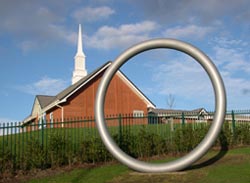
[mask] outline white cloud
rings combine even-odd
[[[205,1],[196,0],[188,1],[184,0],[180,1],[172,0],[154,0],[156,1],[148,0],[140,0],[134,1],[130,0],[131,4],[135,5],[143,10],[143,13],[148,17],[153,18],[158,21],[161,21],[162,24],[173,24],[179,23],[190,22],[190,17],[195,17],[199,23],[206,25],[214,22],[220,19],[221,20],[225,18],[228,21],[237,20],[237,24],[242,23],[242,18],[246,24],[246,22],[249,18],[249,6],[250,4],[249,0],[227,0],[226,3],[223,1],[213,0]]]
[[[23,92],[34,95],[42,94],[45,95],[55,95],[64,89],[65,89],[68,83],[64,80],[60,79],[50,78],[46,76],[41,79],[33,83],[24,85],[22,86],[20,86],[17,88]]]
[[[221,76],[223,77],[227,93],[228,103],[227,101],[228,107],[228,109],[234,109],[249,108],[250,94],[250,81],[245,78],[236,78],[229,75],[225,75],[227,76]]]
[[[247,42],[239,39],[235,39],[231,38],[231,39],[228,37],[217,37],[213,39],[214,43],[217,43],[215,44],[221,46],[219,47],[223,47],[227,48],[232,46],[234,47],[238,47],[238,49],[244,47],[248,46],[250,44]]]
[[[29,40],[25,40],[21,41],[18,45],[20,49],[21,47],[22,52],[25,53],[37,48],[41,46],[42,45],[47,45],[51,40],[55,40],[64,41],[71,44],[76,44],[77,36],[77,32],[72,31],[68,30],[64,27],[59,25],[49,24],[51,25],[47,25],[46,30],[46,32],[42,33],[47,35],[42,35],[47,38],[45,39],[40,39],[43,37],[36,38]]]
[[[167,96],[172,93],[175,98],[176,106],[178,108],[187,108],[191,109],[200,107],[204,107],[210,110],[213,110],[214,104],[214,95],[211,82],[203,69],[194,62],[190,63],[187,58],[187,60],[182,59],[182,61],[172,59],[172,61],[165,64],[162,64],[155,68],[153,78],[155,84],[153,90],[154,93],[149,95],[164,96],[167,98]],[[230,73],[222,71],[221,74],[225,85],[227,97],[227,109],[243,109],[249,107],[250,95],[250,81],[246,78],[238,78],[231,75]]]
[[[189,25],[187,26],[177,26],[173,28],[169,28],[164,31],[163,34],[165,37],[178,38],[182,38],[197,39],[201,39],[205,37],[206,35],[214,30],[212,27],[199,26],[195,25]]]
[[[113,14],[115,13],[115,11],[109,7],[105,6],[100,6],[102,7],[84,7],[79,9],[74,12],[72,16],[79,22],[85,21],[90,22],[92,22],[105,19],[109,17]]]
[[[211,82],[203,69],[190,58],[183,56],[174,56],[170,55],[166,64],[162,64],[154,69],[153,79],[158,84],[155,90],[156,94],[164,95],[173,94],[177,99],[176,103],[179,107],[181,102],[183,106],[187,106],[199,103],[204,105],[200,106],[203,107],[209,106],[211,110],[214,103],[214,97]],[[243,109],[249,107],[250,95],[250,83],[249,79],[250,73],[250,52],[245,48],[246,42],[239,40],[227,40],[220,38],[220,42],[214,46],[213,53],[211,57],[217,66],[224,81],[226,89],[228,102],[227,103],[228,109]],[[186,101],[192,101],[189,103]]]
[[[62,7],[54,2],[47,6],[45,1],[40,3],[31,1],[29,2],[15,2],[15,6],[13,3],[6,0],[0,1],[0,19],[1,22],[0,27],[0,35],[2,34],[9,33],[5,36],[13,38],[20,49],[24,52],[30,51],[31,50],[45,45],[52,44],[58,41],[66,41],[71,43],[74,38],[74,32],[69,30],[68,26],[65,23],[65,15]],[[62,3],[66,6],[66,2]],[[77,31],[77,25],[75,29]],[[58,11],[53,11],[56,9]]]
[[[157,24],[155,22],[149,21],[144,21],[134,24],[126,24],[122,25],[117,28],[108,26],[104,26],[99,29],[98,30],[98,31],[91,36],[87,37],[87,41],[86,41],[89,47],[97,48],[102,49],[108,49],[120,47],[124,48],[125,47],[131,46],[131,44],[142,41],[150,38],[149,34],[154,30],[157,28]]]
[[[28,40],[21,42],[19,45],[20,49],[21,47],[22,52],[26,53],[27,52],[37,47],[37,44],[33,41],[29,41]]]
[[[241,40],[237,40],[233,39],[231,40],[224,38],[216,38],[215,41],[215,45],[213,49],[214,53],[214,57],[213,59],[217,64],[217,65],[222,67],[223,71],[225,71],[231,73],[242,72],[242,71],[250,74],[250,54],[249,50],[245,49],[248,45],[248,43]]]
[[[226,37],[220,37],[215,39],[213,44],[216,45],[213,49],[214,53],[213,59],[218,66],[221,71],[222,76],[226,87],[228,99],[228,109],[242,108],[246,108],[249,106],[250,96],[250,83],[249,79],[250,75],[250,53],[248,49],[248,43],[242,40],[225,38]]]
[[[63,26],[56,25],[52,24],[51,23],[48,27],[49,31],[50,31],[51,35],[56,35],[56,38],[62,40],[66,41],[72,44],[76,44],[77,36],[77,31],[73,31],[68,30]],[[77,30],[77,26],[76,29]]]
[[[154,70],[154,74],[153,78],[154,82],[158,83],[157,90],[158,94],[167,96],[170,94],[172,94],[178,98],[181,98],[190,101],[196,102],[197,107],[206,107],[205,104],[209,106],[213,105],[213,94],[212,85],[206,73],[201,66],[192,59],[186,56],[181,56],[176,58],[172,57],[168,59],[169,61],[165,64],[160,65]],[[176,101],[179,105],[182,101]]]

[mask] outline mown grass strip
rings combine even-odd
[[[220,159],[215,163],[198,168],[190,169],[180,172],[157,174],[143,174],[137,173],[120,164],[109,165],[105,165],[93,168],[88,168],[76,169],[70,172],[61,174],[56,176],[42,179],[31,180],[29,183],[84,183],[106,183],[104,182],[113,183],[131,183],[133,182],[148,183],[152,182],[157,183],[163,182],[174,183],[178,182],[187,183],[191,182],[194,183],[227,183],[231,182],[250,183],[250,172],[249,174],[250,166],[250,147],[243,148],[234,149],[227,152],[225,156]],[[205,161],[212,158],[218,154],[218,151],[210,151],[205,157],[200,160],[197,164],[201,164]],[[164,162],[168,161],[174,158],[165,158],[161,160],[154,160],[154,162]]]

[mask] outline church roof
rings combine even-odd
[[[208,113],[204,108],[200,108],[192,110],[186,110],[170,109],[162,109],[156,108],[152,108],[147,112],[160,115],[178,115],[184,113],[186,115],[192,115],[196,114],[194,115],[204,114],[208,114]]]
[[[50,104],[50,103],[56,99],[56,96],[51,96],[41,95],[37,95],[36,97],[38,100],[41,107],[42,108],[43,108]]]
[[[84,83],[86,83],[86,81],[91,80],[96,74],[105,69],[111,64],[111,61],[109,61],[85,77],[81,79],[77,82],[75,84],[71,85],[62,91],[60,92],[55,96],[38,95],[36,96],[39,102],[42,109],[43,109],[48,106],[54,102],[58,100],[62,100],[65,97],[79,88]]]
[[[73,94],[73,93],[86,84],[90,81],[97,75],[105,70],[110,66],[112,62],[110,61],[107,62],[97,69],[93,71],[93,72],[81,79],[77,82],[56,95],[55,97],[56,97],[55,101],[58,100],[64,102],[65,98],[66,99]],[[150,105],[155,107],[155,104],[152,103],[139,89],[139,88],[134,85],[123,73],[119,70],[119,73],[121,73],[122,77],[125,78],[125,79],[129,84],[133,86],[138,93],[143,96],[148,103],[150,103]]]
[[[62,100],[65,97],[72,92],[77,89],[83,84],[84,84],[88,81],[92,79],[94,75],[95,76],[98,73],[102,71],[108,67],[111,63],[111,61],[110,61],[106,63],[83,78],[79,80],[79,81],[72,85],[67,88],[61,92],[56,95],[56,99]]]

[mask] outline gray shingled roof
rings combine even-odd
[[[204,109],[205,110],[204,108],[200,108],[192,110],[183,110],[167,109],[161,109],[153,108],[149,110],[149,112],[157,114],[181,114],[183,113],[187,115],[198,114]]]
[[[36,97],[38,100],[41,107],[42,108],[43,108],[50,104],[50,103],[56,99],[56,96],[51,96],[41,95],[37,95]]]

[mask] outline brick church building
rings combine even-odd
[[[91,73],[88,74],[85,65],[85,55],[82,48],[82,40],[81,25],[79,25],[78,37],[77,52],[74,58],[74,69],[72,77],[72,85],[60,92],[55,96],[36,95],[30,115],[22,121],[23,126],[38,123],[42,120],[49,122],[53,122],[56,118],[63,122],[66,119],[92,117],[94,117],[94,108],[95,98],[99,83],[106,69],[110,66],[111,62],[108,62],[101,66]],[[135,114],[146,115],[148,111],[148,108],[155,108],[155,106],[121,71],[118,71],[113,78],[109,86],[106,97],[105,104],[105,115],[128,114]]]

